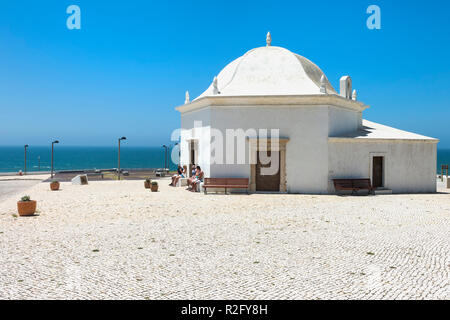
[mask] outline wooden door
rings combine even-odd
[[[383,187],[383,162],[384,158],[382,157],[373,157],[373,163],[372,182],[372,186],[375,188],[379,188]]]
[[[187,174],[187,177],[192,177],[192,166],[196,164],[195,161],[196,154],[195,153],[195,143],[194,141],[190,141],[189,144],[189,166]]]
[[[189,146],[190,157],[189,161],[191,165],[196,164],[195,161],[196,154],[195,153],[195,142],[193,141],[192,140]]]
[[[278,157],[278,170],[276,174],[272,175],[261,175],[261,168],[269,168],[271,165],[271,163],[267,164],[261,164],[260,159],[259,152],[257,152],[257,157],[258,159],[256,167],[256,191],[280,192],[280,152],[276,152],[276,156]],[[272,156],[272,152],[268,151],[266,156],[271,157]]]

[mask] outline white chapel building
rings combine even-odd
[[[438,140],[364,120],[362,112],[369,107],[358,100],[350,76],[341,77],[339,93],[334,89],[320,68],[309,60],[284,48],[272,46],[270,32],[266,40],[266,46],[253,49],[230,63],[220,72],[206,91],[191,102],[187,92],[185,104],[176,108],[181,113],[180,163],[187,166],[194,164],[201,166],[207,177],[249,178],[250,191],[316,194],[335,194],[333,179],[370,178],[373,186],[377,189],[395,193],[436,193],[436,161]],[[249,154],[245,161],[229,163],[225,159],[230,153],[226,146],[230,142],[223,141],[223,150],[211,147],[218,142],[213,133],[221,132],[226,141],[227,130],[240,129],[250,133],[244,141],[245,152]],[[257,156],[251,161],[251,153],[264,150],[279,161],[279,170],[271,175],[261,175],[261,168],[265,166]],[[259,135],[260,129],[279,129],[279,143],[272,155],[270,137]],[[217,156],[223,153],[224,162],[217,162]],[[260,142],[265,139],[269,141],[266,147]]]

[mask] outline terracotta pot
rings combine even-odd
[[[19,201],[17,202],[18,212],[20,216],[29,216],[34,215],[34,214],[36,210],[36,201],[32,200],[28,201]]]
[[[60,183],[57,181],[52,182],[50,183],[50,187],[52,191],[55,191],[59,190],[60,187]]]
[[[150,189],[150,182],[148,181],[144,181],[144,185],[146,189]]]
[[[158,185],[153,185],[152,183],[151,187],[151,191],[153,192],[157,192],[158,190]]]

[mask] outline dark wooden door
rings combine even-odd
[[[187,174],[188,174],[188,177],[192,177],[192,168],[194,164],[195,166],[195,145],[193,141],[192,140],[189,144],[190,157],[190,161],[189,170]]]
[[[372,175],[373,179],[372,184],[374,188],[378,188],[383,187],[383,157],[374,157],[373,160],[373,171]]]
[[[274,152],[274,156],[278,156],[278,170],[276,174],[272,175],[261,175],[261,168],[269,168],[271,165],[271,163],[267,164],[261,164],[260,160],[259,151],[257,154],[258,159],[256,167],[256,191],[260,191],[279,192],[280,190],[280,152]],[[266,156],[271,157],[272,156],[272,152],[268,151]]]
[[[195,164],[195,145],[194,141],[192,141],[189,143],[190,155],[190,164],[193,165]]]

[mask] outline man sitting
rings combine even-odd
[[[180,179],[185,177],[184,174],[184,168],[179,165],[178,164],[177,175],[176,173],[173,177],[172,175],[172,180],[171,184],[168,185],[170,186],[176,186],[179,180]]]

